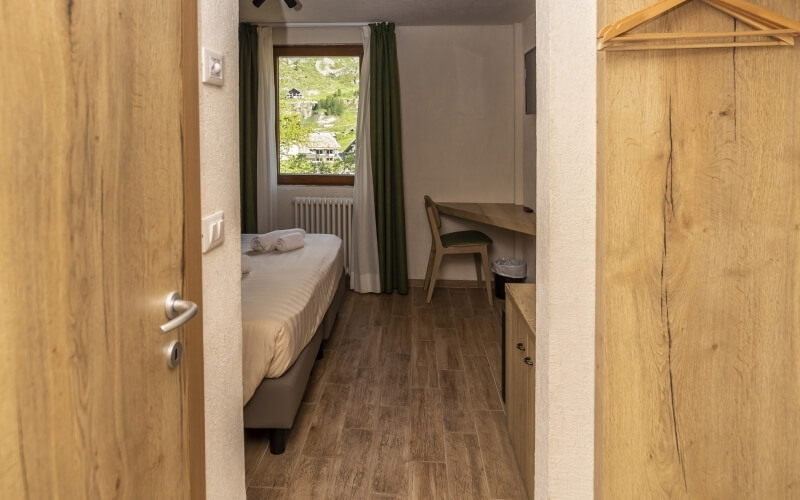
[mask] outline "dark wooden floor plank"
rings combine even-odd
[[[289,432],[285,452],[280,455],[273,455],[267,450],[253,475],[250,485],[254,486],[276,488],[287,488],[294,474],[299,457],[302,451],[318,405],[302,403],[300,407],[293,426]]]
[[[447,289],[439,289],[439,294],[435,293],[432,301],[434,316],[434,326],[438,328],[455,328],[456,325],[452,307]]]
[[[408,495],[408,456],[410,419],[408,407],[380,407],[379,412],[379,430],[374,434],[373,447],[376,454],[372,485],[372,491],[376,493],[399,495]]]
[[[464,318],[470,318],[474,316],[473,309],[471,305],[465,289],[463,288],[450,288],[448,291],[450,295],[451,308],[455,319],[457,321]]]
[[[377,368],[364,367],[360,367],[349,397],[344,425],[345,428],[375,429],[377,416],[377,409],[380,402],[381,388],[381,370]]]
[[[326,384],[326,386],[308,432],[303,452],[304,455],[319,457],[320,456],[336,456],[339,452],[339,439],[343,429],[347,408],[347,403],[351,389],[350,385],[330,384]]]
[[[330,457],[319,457],[301,456],[298,465],[287,493],[287,498],[293,500],[312,500],[321,498],[325,498],[330,482],[335,464],[337,459]]]
[[[474,418],[470,409],[469,392],[465,371],[453,370],[439,370],[439,383],[442,399],[444,428],[446,432],[453,432],[468,433],[475,432]]]
[[[496,386],[489,365],[488,360],[486,356],[465,356],[464,361],[466,376],[470,394],[471,408],[476,409],[503,410],[502,406]]]
[[[430,307],[430,305],[426,303],[427,292],[420,287],[412,287],[410,294],[412,298],[412,308],[421,307]]]
[[[246,493],[247,500],[288,500],[287,494],[287,489],[283,488],[272,488],[252,487],[248,487]]]
[[[476,434],[447,433],[445,438],[446,444],[448,487],[452,497],[463,500],[474,499],[489,499],[488,489],[485,478],[483,462],[480,453],[479,442]]]
[[[409,461],[445,462],[444,445],[443,412],[440,393],[438,389],[426,388],[411,388]]]
[[[483,340],[481,336],[479,327],[474,317],[470,318],[462,318],[456,320],[458,327],[457,329],[462,355],[466,356],[477,355],[485,355]]]
[[[426,341],[414,341],[412,344],[410,361],[411,365],[411,387],[438,387],[438,374],[436,360],[435,343]]]
[[[372,326],[387,326],[391,320],[392,312],[392,304],[393,300],[392,295],[386,294],[379,294],[375,300],[372,310],[372,314],[370,324]]]
[[[336,355],[326,381],[326,383],[335,384],[347,384],[351,383],[355,380],[360,359],[361,359],[364,346],[362,340],[358,339],[346,338],[341,343],[336,351]]]
[[[496,342],[486,342],[484,346],[492,373],[496,388],[498,392],[502,390],[501,381],[502,383],[502,348],[500,343]]]
[[[254,474],[260,464],[265,453],[267,453],[268,443],[268,431],[265,429],[245,429],[245,475],[246,485],[249,486],[252,480]]]
[[[484,309],[489,310],[490,308],[485,289],[471,288],[467,288],[466,291],[471,306],[473,311],[477,312],[479,310]]]
[[[527,497],[524,484],[514,456],[510,439],[507,431],[505,413],[497,411],[476,410],[474,414],[477,428],[477,433],[486,474],[489,491],[491,498],[503,498],[526,499]]]
[[[400,316],[407,317],[411,316],[412,304],[413,301],[411,293],[404,295],[398,293],[392,294],[392,310],[391,312],[392,316]]]
[[[434,331],[434,339],[436,352],[437,368],[440,370],[458,370],[463,369],[463,364],[459,337],[456,328],[436,328]]]
[[[370,491],[374,464],[371,452],[373,440],[373,431],[361,429],[344,429],[342,436],[342,452],[337,461],[331,484],[328,490],[327,499],[346,500],[367,497]]]
[[[382,387],[380,403],[381,406],[408,406],[410,401],[410,390],[411,386],[410,379],[411,375],[410,354],[390,352],[384,352]]]
[[[373,309],[373,305],[377,303],[377,295],[373,294],[360,294],[354,305],[351,313],[348,318],[347,325],[344,334],[344,338],[363,338],[365,334],[365,330],[370,324]]]
[[[390,321],[389,325],[386,329],[384,345],[387,351],[410,354],[411,350],[412,334],[412,319],[409,317],[397,316],[393,316]]]
[[[359,366],[363,367],[380,368],[383,361],[383,353],[387,350],[384,345],[387,338],[387,331],[386,327],[367,327],[367,332],[363,339],[363,349],[361,358],[359,361]]]
[[[409,498],[413,500],[449,500],[452,498],[449,493],[447,477],[447,469],[445,463],[416,462],[412,462],[409,467],[410,469],[410,493]]]
[[[475,311],[474,322],[474,328],[483,342],[501,342],[502,322],[496,313],[489,309]]]
[[[412,312],[412,336],[414,340],[427,341],[432,341],[434,338],[434,325],[433,310],[430,308],[419,308],[415,307]]]

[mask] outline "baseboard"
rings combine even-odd
[[[477,280],[436,280],[436,288],[442,287],[443,288],[478,288]],[[424,283],[424,279],[409,279],[409,286],[414,287],[423,287]],[[493,288],[494,282],[492,280],[490,283]]]

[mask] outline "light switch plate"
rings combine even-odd
[[[203,47],[202,50],[202,82],[222,86],[223,84],[223,58],[222,54],[216,51]]]
[[[224,241],[224,211],[219,211],[202,219],[202,252],[205,253],[218,246]]]

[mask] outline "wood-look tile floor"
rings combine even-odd
[[[485,293],[477,289],[439,288],[428,306],[421,288],[413,288],[408,295],[364,295],[348,292],[331,338],[323,343],[324,358],[317,361],[284,454],[277,456],[269,454],[267,432],[258,430],[245,430],[247,500],[288,499],[523,499],[527,499],[509,439],[500,394],[501,356],[500,302],[490,309]]]

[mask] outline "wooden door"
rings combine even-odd
[[[0,498],[203,498],[202,340],[199,315],[186,327],[164,334],[157,327],[166,321],[163,303],[168,293],[181,290],[185,298],[199,303],[199,200],[197,153],[196,7],[192,1],[57,0],[37,3],[24,0],[4,0],[0,9],[0,66],[8,69],[0,79],[0,272]],[[185,361],[176,369],[168,369],[164,350],[172,340],[182,340],[187,348]]]

